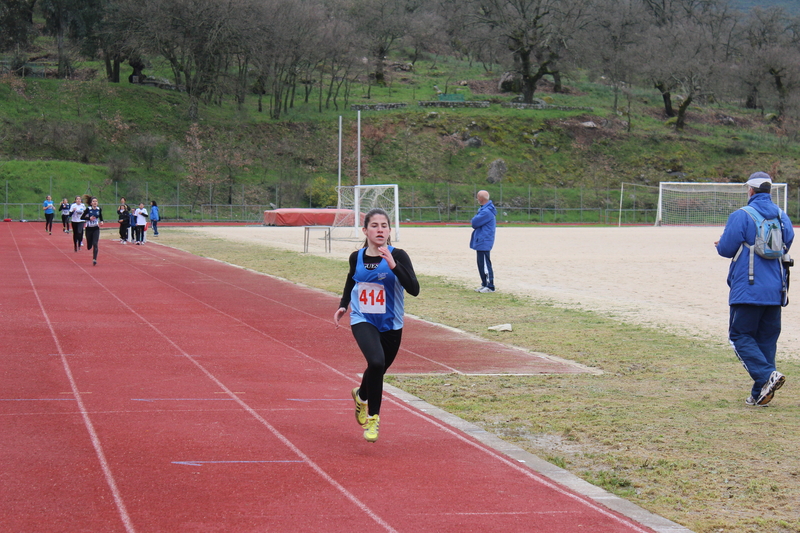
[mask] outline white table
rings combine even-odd
[[[329,226],[304,226],[304,253],[308,252],[310,236],[311,231],[318,230],[323,232],[323,238],[325,246],[325,252],[330,253],[331,251],[331,232],[332,228]]]

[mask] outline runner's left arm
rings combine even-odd
[[[413,296],[417,296],[421,290],[411,262],[410,257],[403,249],[393,248],[392,255],[396,263],[395,267],[392,271],[400,282],[406,292]]]

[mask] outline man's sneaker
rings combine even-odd
[[[481,286],[479,287],[474,289],[475,292],[481,292],[485,287],[486,286]]]
[[[368,416],[366,422],[364,426],[364,438],[369,442],[373,442],[377,441],[378,437],[378,433],[380,417],[376,414],[377,415]]]
[[[773,399],[775,391],[781,388],[785,381],[785,376],[777,371],[773,371],[767,381],[762,388],[759,396],[756,401],[756,405],[766,405]]]
[[[351,392],[355,405],[355,414],[358,424],[364,427],[367,422],[368,414],[368,406],[367,402],[361,400],[358,394],[360,389],[356,387]]]
[[[767,407],[769,402],[764,403],[760,405],[756,403],[756,399],[751,395],[745,401],[746,405],[754,407]]]
[[[484,293],[491,293],[495,292],[495,289],[487,287],[483,287],[477,292]]]

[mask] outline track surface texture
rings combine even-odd
[[[437,418],[407,398],[385,394],[378,443],[366,443],[354,418],[350,392],[365,364],[347,327],[334,329],[332,316],[338,302],[334,296],[157,245],[122,246],[103,230],[97,267],[86,250],[73,252],[70,234],[45,235],[39,224],[7,223],[0,226],[4,282],[0,291],[0,425],[0,529],[5,532],[349,532],[357,531],[424,532],[635,532],[687,530],[636,508],[624,514],[600,502],[620,502],[608,493],[582,494],[533,469],[521,459]],[[506,372],[510,373],[579,372],[580,368],[473,338],[410,318],[394,372]],[[652,527],[630,518],[640,513]]]

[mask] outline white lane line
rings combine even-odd
[[[292,442],[251,407],[241,399],[198,361],[163,332],[153,323],[139,313],[88,271],[79,267],[98,285],[141,321],[182,354],[225,393],[230,398],[240,405],[247,412],[271,432],[274,436],[299,457],[313,470],[340,493],[385,530],[391,533],[399,533],[385,521],[375,512],[331,476],[310,457],[304,453]],[[164,285],[168,286],[214,311],[242,324],[248,328],[258,333],[264,334],[252,326],[219,310],[191,295],[157,278],[150,273],[136,266],[128,265]],[[315,362],[317,361],[304,353],[280,341],[272,339],[276,342],[294,351]],[[334,370],[331,366],[327,368]]]
[[[127,532],[132,533],[136,532],[105,455],[102,445],[89,416],[66,357],[46,309],[43,303],[12,230],[9,229],[11,236],[31,287],[47,325],[58,352],[61,356],[61,362],[78,406],[80,412],[106,480],[112,493],[121,520]]]
[[[475,441],[458,431],[440,422],[404,403],[390,396],[383,401],[389,401],[418,417],[423,419],[460,440],[502,462],[517,471],[547,487],[573,500],[578,502],[603,515],[623,524],[640,533],[650,533],[650,530],[644,529],[627,517],[618,515],[589,500],[584,496],[573,492],[525,467],[520,465],[493,449],[479,442]],[[170,284],[151,275],[143,270],[137,268],[141,272],[151,276],[165,285],[232,320],[236,321],[276,343],[284,346],[288,349],[323,366],[337,374],[351,380],[352,378],[327,364],[275,338],[238,318],[231,315]],[[178,265],[193,272],[193,269]],[[235,286],[228,282],[222,282],[227,285]],[[280,304],[286,307],[291,307],[285,304]],[[213,279],[217,279],[212,276],[207,276]],[[252,293],[245,289],[241,290]]]

